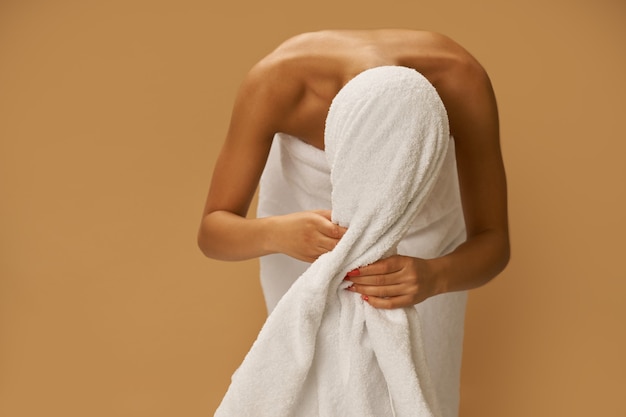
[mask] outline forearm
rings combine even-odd
[[[247,260],[272,253],[268,243],[268,237],[271,222],[271,218],[251,219],[242,217],[233,213],[219,210],[205,215],[202,220],[198,234],[198,244],[203,253],[208,257],[220,260],[231,261]]]
[[[333,249],[344,234],[346,229],[331,222],[331,210],[317,210],[293,213],[257,219],[248,219],[225,210],[216,210],[208,214],[203,218],[198,235],[198,243],[205,256],[212,258],[232,261],[249,259],[269,254],[280,253],[305,262],[313,262],[321,255]]]
[[[505,268],[509,260],[510,253],[508,237],[506,233],[493,230],[480,233],[470,237],[462,244],[449,254],[429,261],[436,278],[438,286],[438,293],[466,290],[479,287],[487,283]]]

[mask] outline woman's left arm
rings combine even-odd
[[[436,86],[448,112],[451,131],[454,137],[460,189],[467,234],[467,240],[448,255],[432,259],[423,259],[397,255],[379,261],[351,272],[348,278],[352,283],[350,290],[358,293],[373,306],[379,308],[397,308],[412,305],[438,294],[475,288],[485,284],[501,272],[507,264],[510,256],[507,207],[507,191],[505,173],[500,147],[498,114],[496,102],[490,80],[482,67],[469,56],[450,69]]]

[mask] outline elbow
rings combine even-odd
[[[483,285],[493,279],[505,270],[510,261],[511,255],[511,251],[509,237],[507,229],[489,229],[469,235],[481,244],[485,257],[486,265]]]
[[[508,241],[507,242],[506,247],[503,252],[501,263],[501,271],[502,271],[507,267],[509,263],[511,258],[511,254],[510,245]]]
[[[197,234],[197,243],[198,247],[204,256],[211,258],[210,253],[207,249],[207,244],[206,246],[205,238],[201,229],[200,229]]]
[[[200,225],[197,235],[196,239],[198,247],[204,256],[208,258],[215,259],[215,254],[211,247],[211,238],[208,232],[204,226],[204,218]]]
[[[505,235],[500,246],[500,252],[498,257],[497,268],[497,274],[501,273],[508,265],[510,261],[511,256],[511,252],[510,243],[508,235]]]

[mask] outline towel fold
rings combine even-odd
[[[420,416],[440,416],[441,412],[426,361],[419,315],[415,308],[379,310],[362,301],[358,294],[343,290],[348,284],[343,279],[348,271],[371,263],[396,252],[398,245],[426,204],[447,154],[450,137],[446,111],[433,86],[420,74],[408,67],[375,67],[360,73],[343,87],[333,100],[326,120],[325,145],[330,173],[333,221],[349,228],[334,250],[319,257],[296,281],[278,303],[270,315],[245,359],[233,376],[231,384],[215,416],[220,417],[255,417]]]

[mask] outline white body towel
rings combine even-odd
[[[455,166],[445,109],[433,86],[419,73],[405,67],[379,67],[363,72],[346,84],[333,100],[326,122],[325,153],[288,136],[278,134],[261,185],[259,215],[273,215],[309,209],[332,208],[334,221],[349,228],[335,249],[309,266],[281,255],[272,255],[262,260],[262,284],[271,313],[252,348],[235,375],[215,416],[327,417],[346,416],[454,416],[458,407],[458,388],[465,293],[448,294],[434,297],[413,308],[377,311],[356,294],[342,290],[349,284],[342,280],[348,271],[396,252],[426,258],[442,255],[457,246],[464,238]]]

